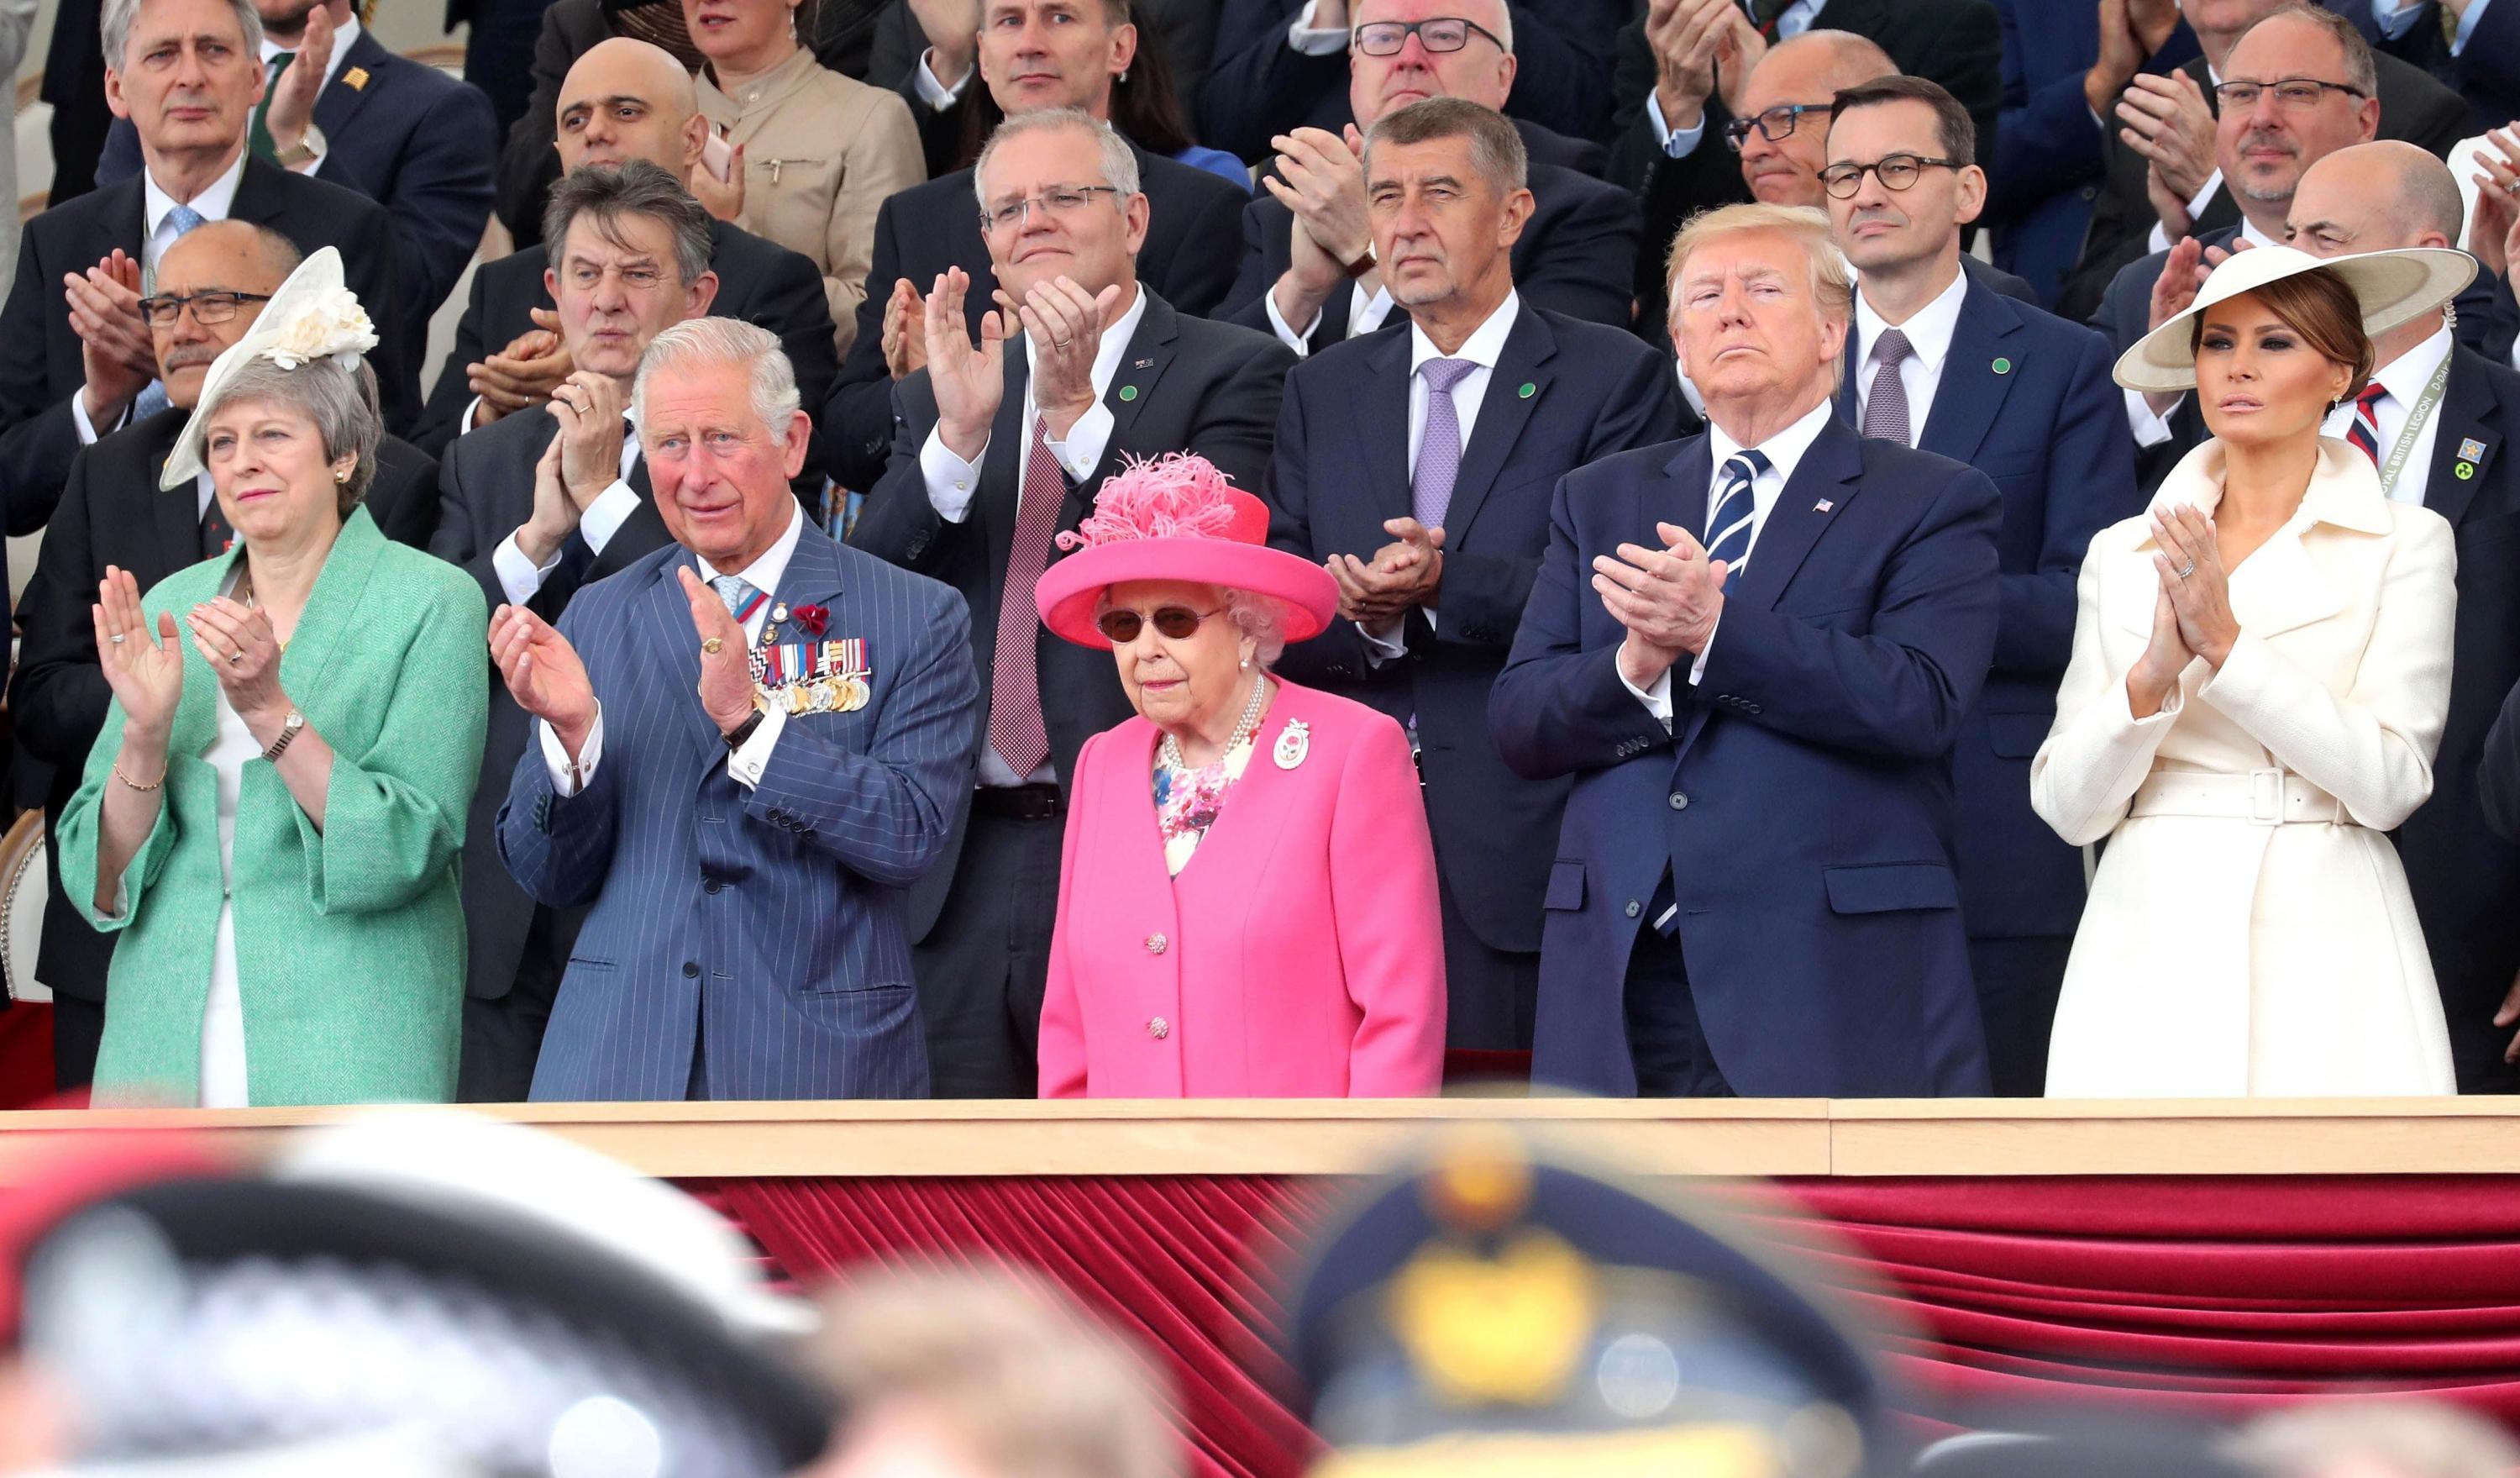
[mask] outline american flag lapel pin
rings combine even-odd
[[[1833,511],[1833,501],[1824,498],[1818,501],[1815,505],[1815,511],[1823,514]]]

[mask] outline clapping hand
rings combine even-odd
[[[946,447],[967,462],[975,461],[985,448],[990,429],[1004,394],[1003,356],[1011,320],[995,310],[982,315],[979,340],[975,346],[965,326],[965,302],[971,279],[961,267],[955,267],[936,278],[923,305],[924,337],[930,381],[939,413],[938,431]]]
[[[2487,148],[2480,150],[2473,181],[2478,189],[2468,234],[2469,249],[2488,272],[2506,276],[2516,249],[2520,249],[2520,144],[2508,127],[2490,130],[2485,137]]]
[[[1272,138],[1277,173],[1260,175],[1262,185],[1294,213],[1298,221],[1332,259],[1344,264],[1362,256],[1373,239],[1364,190],[1362,136],[1351,123],[1344,138],[1320,128],[1302,127]]]
[[[276,734],[279,721],[291,708],[278,680],[282,651],[266,611],[251,609],[229,597],[218,597],[193,608],[188,619],[194,644],[219,680],[230,705],[258,737],[268,728]]]
[[[924,299],[908,278],[897,279],[884,307],[880,344],[889,378],[897,382],[927,366],[924,327]]]
[[[2175,611],[2182,644],[2219,670],[2240,631],[2229,606],[2228,581],[2213,523],[2194,507],[2183,504],[2155,512],[2152,519],[2156,546],[2153,561],[2164,591]]]
[[[2188,227],[2185,206],[2213,173],[2216,119],[2199,83],[2183,69],[2167,74],[2138,72],[2131,78],[2116,107],[2122,141],[2147,162],[2160,186],[2175,204],[2177,219],[2163,206],[2163,196],[2156,191],[2154,202],[2169,235],[2182,235]]]
[[[159,613],[155,640],[142,611],[136,579],[128,571],[109,564],[92,611],[97,652],[113,697],[125,714],[126,742],[135,735],[161,749],[167,738],[182,691],[183,673],[175,619],[171,612]]]
[[[264,121],[275,148],[284,154],[299,143],[312,120],[313,110],[329,69],[337,31],[330,11],[320,4],[307,10],[303,34],[289,67],[272,87]]]
[[[1657,66],[1655,97],[1666,125],[1679,131],[1703,124],[1705,103],[1716,91],[1716,56],[1731,32],[1730,15],[1738,11],[1736,0],[1649,0],[1644,24],[1644,38]]]
[[[69,323],[80,342],[84,380],[83,396],[91,424],[102,433],[158,374],[155,344],[140,303],[141,268],[139,262],[119,248],[83,272],[66,274],[64,282]]]
[[[1334,555],[1325,563],[1339,586],[1339,611],[1343,619],[1371,627],[1385,628],[1414,606],[1430,605],[1441,581],[1443,529],[1426,529],[1412,517],[1387,521],[1382,528],[1396,540],[1380,549],[1369,563],[1349,554]]]
[[[491,656],[512,697],[524,712],[549,723],[570,757],[579,757],[598,714],[597,700],[579,656],[565,638],[540,617],[522,607],[503,604],[494,613],[487,631]]]
[[[1033,396],[1056,438],[1061,438],[1096,401],[1092,376],[1106,317],[1118,303],[1123,290],[1116,283],[1094,295],[1063,274],[1050,282],[1036,285],[1020,302],[1002,288],[994,292],[1006,322],[1020,321],[1031,342]]]
[[[545,402],[559,384],[573,372],[573,358],[560,336],[557,310],[537,307],[528,311],[536,327],[517,336],[499,353],[468,366],[468,386],[482,401],[474,412],[474,430],[492,423],[504,416]]]
[[[676,571],[688,601],[700,650],[698,695],[703,709],[722,733],[731,733],[754,712],[754,690],[749,662],[749,650],[742,628],[718,593],[686,566]]]
[[[1728,562],[1709,559],[1702,545],[1685,527],[1661,522],[1656,529],[1666,547],[1656,550],[1633,543],[1621,543],[1615,554],[1596,557],[1592,584],[1611,616],[1628,629],[1617,659],[1622,674],[1638,687],[1648,687],[1684,655],[1702,651],[1721,615]]]

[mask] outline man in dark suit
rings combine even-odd
[[[1198,104],[1204,141],[1259,165],[1275,151],[1274,138],[1305,127],[1337,136],[1350,121],[1364,127],[1372,120],[1352,111],[1349,78],[1352,28],[1368,20],[1408,22],[1446,16],[1469,20],[1490,31],[1521,80],[1504,111],[1563,143],[1580,143],[1590,154],[1590,173],[1601,167],[1596,141],[1606,131],[1605,96],[1612,38],[1629,12],[1615,0],[1555,0],[1546,5],[1499,0],[1375,0],[1369,6],[1354,0],[1225,0],[1218,23],[1214,60]]]
[[[2331,8],[2352,21],[2376,50],[2419,68],[2463,96],[2470,106],[2470,133],[2502,126],[2520,115],[2520,8],[2474,0],[2322,0]]]
[[[498,134],[489,103],[478,90],[389,50],[362,25],[349,0],[256,0],[264,24],[268,102],[258,117],[265,132],[253,139],[259,155],[267,137],[272,159],[289,159],[301,141],[314,157],[303,172],[360,193],[385,207],[394,223],[403,320],[423,324],[444,300],[478,249],[490,210]],[[116,183],[141,167],[137,135],[128,121],[115,124],[96,172],[100,185]]]
[[[24,754],[50,768],[44,798],[48,834],[81,780],[86,756],[106,722],[110,694],[96,652],[90,609],[109,564],[131,573],[142,588],[223,549],[230,533],[215,508],[206,472],[188,493],[159,491],[159,475],[217,353],[245,335],[299,258],[294,245],[271,228],[232,220],[205,224],[168,247],[158,268],[156,300],[173,305],[165,320],[150,319],[168,408],[99,440],[77,454],[17,611],[22,640],[9,703]],[[35,976],[53,991],[57,1085],[67,1090],[90,1083],[102,1027],[112,938],[91,929],[60,885],[57,852],[47,847],[49,892]],[[435,465],[409,444],[387,436],[380,442],[378,473],[365,502],[382,530],[404,543],[423,545],[435,511]]]
[[[2290,184],[2320,153],[2375,137],[2409,141],[2445,158],[2466,131],[2467,109],[2459,97],[2413,66],[2372,51],[2352,24],[2332,13],[2289,0],[2182,0],[2203,53],[2167,75],[2139,73],[2107,122],[2106,175],[2080,256],[2056,310],[2076,320],[2092,316],[2121,268],[2186,236],[2226,231],[2269,211],[2279,221]],[[2238,177],[2227,172],[2238,151],[2226,149],[2219,84],[2288,77],[2326,82],[2314,106],[2296,110],[2262,92],[2256,108],[2242,111],[2237,137],[2260,136],[2261,158],[2246,163]],[[2276,30],[2244,44],[2269,19],[2281,21]]]
[[[2085,900],[2083,858],[2031,810],[2029,761],[2053,722],[2056,691],[2072,648],[2078,567],[2094,533],[2142,508],[2107,344],[2095,333],[1969,282],[1960,271],[1960,239],[1986,195],[1969,115],[1948,92],[1924,78],[1889,77],[1837,95],[1825,179],[1834,237],[1861,275],[1838,402],[1842,417],[1865,434],[1971,464],[1994,481],[2002,500],[1999,619],[1994,669],[1963,721],[1952,762],[1958,824],[1953,847],[1995,1092],[2012,1097],[2041,1095],[2056,999]]]
[[[857,309],[857,333],[822,418],[832,477],[845,486],[864,490],[882,475],[892,439],[891,389],[924,363],[922,296],[948,269],[961,267],[974,279],[967,299],[967,334],[976,334],[982,313],[991,310],[997,286],[980,227],[971,169],[958,169],[892,196],[878,209],[866,293]],[[1151,211],[1148,235],[1137,263],[1138,278],[1180,312],[1206,316],[1223,300],[1234,278],[1234,220],[1248,201],[1248,192],[1209,171],[1149,153],[1114,124],[1131,153]],[[996,106],[1009,115],[1071,106],[1106,121],[1114,118],[1113,73],[1095,62],[1052,61],[1046,53],[1018,66],[1010,54],[979,69]],[[927,102],[917,102],[913,113],[933,113]],[[1107,27],[1110,12],[1092,10]]]
[[[954,585],[970,607],[969,638],[986,690],[976,789],[958,802],[943,863],[913,889],[909,927],[937,1096],[1030,1096],[1060,864],[1065,786],[1083,741],[1132,713],[1108,657],[1054,639],[1038,620],[1031,595],[1060,531],[1074,530],[1124,457],[1190,451],[1206,457],[1245,488],[1261,486],[1290,352],[1260,335],[1181,314],[1135,274],[1134,256],[1148,238],[1149,210],[1125,141],[1080,110],[1017,115],[998,129],[977,166],[991,215],[987,244],[1003,298],[1022,305],[1021,337],[1010,337],[1012,313],[987,316],[976,347],[964,327],[969,279],[956,268],[922,304],[928,364],[894,387],[897,431],[890,468],[869,495],[851,537],[858,547]]]
[[[2164,70],[2197,54],[2193,34],[2183,26],[2174,0],[1995,0],[2002,30],[2003,62],[2002,107],[1991,147],[1988,212],[1996,264],[2030,281],[2043,307],[2054,307],[2078,256],[2104,175],[2105,117],[2139,70]]]
[[[1306,353],[1380,326],[1394,306],[1372,254],[1372,222],[1358,154],[1362,136],[1303,126],[1283,137],[1261,193],[1243,209],[1241,265],[1220,314]],[[1545,130],[1526,124],[1519,130],[1534,206],[1514,248],[1512,271],[1517,290],[1534,305],[1624,329],[1633,321],[1630,293],[1641,224],[1634,196],[1572,168],[1540,161],[1530,140],[1556,141]],[[1424,32],[1387,34],[1413,7],[1373,0],[1349,56],[1349,100],[1360,129],[1424,97],[1451,96],[1502,112],[1516,78],[1515,56],[1458,17],[1463,41],[1458,49],[1433,50]],[[1490,23],[1502,23],[1503,0],[1486,0]],[[1440,0],[1424,0],[1417,8],[1441,17]]]
[[[575,367],[544,404],[520,409],[450,444],[440,473],[440,518],[431,552],[475,576],[490,606],[522,605],[557,623],[583,586],[626,569],[672,540],[654,498],[646,451],[623,418],[647,345],[671,324],[708,313],[720,282],[707,267],[710,216],[671,175],[638,161],[574,170],[554,191],[552,250],[560,260],[549,272],[564,349]],[[458,1095],[467,1102],[524,1098],[578,919],[535,904],[497,862],[497,814],[506,788],[496,779],[476,789],[468,827],[464,884],[468,933],[468,984]],[[528,718],[503,691],[492,693],[482,773],[505,778],[526,749]],[[639,287],[653,274],[662,286]]]
[[[54,167],[48,204],[58,206],[93,189],[94,170],[113,117],[106,102],[100,32],[102,0],[64,0],[57,6],[42,75],[39,99],[53,108],[48,134]]]
[[[442,458],[451,440],[510,413],[545,403],[555,388],[576,368],[556,329],[557,313],[547,283],[549,253],[537,244],[475,270],[468,302],[415,441]],[[687,73],[661,49],[642,41],[615,37],[589,50],[570,70],[560,92],[559,156],[568,168],[637,161],[652,163],[687,189],[707,132]],[[820,404],[836,367],[834,332],[819,270],[808,257],[726,222],[711,220],[711,262],[721,289],[712,311],[761,324],[777,334],[810,404]],[[820,477],[811,463],[805,477]]]
[[[1826,236],[1787,211],[1741,206],[1703,216],[1677,241],[1672,336],[1709,410],[1707,435],[1620,453],[1566,475],[1555,491],[1551,544],[1489,713],[1505,760],[1527,778],[1574,777],[1545,901],[1534,1079],[1604,1094],[1896,1096],[1985,1093],[1989,1079],[1952,859],[1951,753],[1994,654],[2000,613],[1999,494],[1984,475],[1946,458],[1859,436],[1832,413],[1851,285]]]
[[[557,629],[525,606],[499,609],[490,649],[515,704],[536,718],[536,742],[516,763],[496,824],[500,854],[519,885],[547,908],[587,908],[533,1081],[537,1100],[922,1097],[929,1082],[904,921],[906,891],[943,855],[948,822],[968,781],[977,685],[963,630],[968,613],[955,592],[836,543],[809,522],[788,490],[807,460],[808,424],[773,335],[756,325],[700,316],[659,334],[639,373],[632,414],[642,440],[656,447],[657,504],[676,540],[578,594]],[[567,500],[553,457],[539,465],[544,503]],[[784,649],[809,666],[754,669]]]
[[[1895,71],[1933,79],[1963,100],[1982,137],[1992,137],[2001,92],[2000,31],[1989,0],[1805,0],[1765,10],[1775,18],[1764,27],[1749,21],[1739,0],[1654,0],[1643,17],[1621,31],[1615,61],[1612,181],[1643,193],[1645,232],[1638,281],[1642,322],[1660,323],[1665,276],[1662,254],[1684,220],[1698,210],[1745,199],[1779,201],[1787,191],[1808,193],[1806,204],[1819,205],[1817,186],[1809,183],[1822,162],[1818,133],[1826,120],[1816,115],[1778,120],[1792,129],[1783,139],[1754,133],[1738,151],[1727,147],[1734,119],[1756,118],[1776,107],[1823,105],[1836,91]],[[1787,44],[1824,30],[1836,43]],[[1869,49],[1846,45],[1849,37],[1871,43]]]
[[[371,355],[390,431],[407,429],[417,399],[405,353],[417,348],[391,309],[399,300],[390,223],[381,207],[349,191],[252,159],[247,148],[248,121],[261,87],[250,10],[222,0],[141,0],[122,15],[128,30],[106,38],[113,60],[107,82],[116,115],[137,123],[145,166],[141,174],[44,212],[27,223],[8,300],[0,311],[0,496],[11,534],[31,533],[49,519],[78,449],[130,420],[154,414],[164,402],[149,329],[139,307],[144,283],[171,242],[202,220],[234,218],[278,229],[306,253],[328,245],[339,248],[351,289],[368,308],[382,342]],[[137,65],[154,52],[164,64]]]
[[[1508,252],[1533,208],[1517,131],[1498,114],[1462,99],[1433,99],[1385,114],[1366,136],[1367,192],[1377,202],[1373,244],[1410,326],[1323,350],[1289,376],[1269,480],[1273,544],[1327,565],[1340,580],[1344,621],[1284,654],[1278,670],[1292,679],[1378,706],[1414,732],[1437,854],[1452,1046],[1490,1049],[1529,1048],[1538,976],[1541,905],[1551,853],[1533,841],[1556,835],[1565,782],[1523,780],[1508,768],[1486,732],[1487,696],[1515,633],[1548,535],[1548,492],[1564,473],[1613,452],[1677,436],[1685,418],[1668,359],[1629,333],[1551,312],[1520,295]]]

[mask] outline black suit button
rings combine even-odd
[[[686,961],[682,966],[682,973],[687,978],[697,978],[699,973],[699,968],[696,962]]]
[[[713,895],[721,892],[725,885],[722,879],[715,877],[709,877],[704,880],[703,888],[705,893]]]
[[[810,844],[817,840],[817,831],[809,827],[802,832],[802,840]]]
[[[1745,703],[1743,707],[1745,714],[1756,715],[1762,712],[1761,706],[1755,703]]]

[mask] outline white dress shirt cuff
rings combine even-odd
[[[1291,23],[1287,35],[1289,47],[1297,53],[1310,56],[1325,56],[1333,55],[1344,49],[1348,43],[1349,33],[1344,29],[1317,27],[1313,24],[1318,5],[1308,2]]]
[[[513,532],[492,551],[492,566],[509,604],[525,605],[536,595],[560,560],[560,552],[556,547],[549,562],[537,567],[522,552],[517,533]]]
[[[599,703],[596,718],[591,725],[579,758],[574,765],[551,724],[537,720],[541,750],[555,794],[563,799],[573,797],[592,781],[601,759],[604,733],[602,710]]]
[[[931,506],[946,523],[959,525],[965,521],[975,493],[980,468],[978,460],[967,462],[943,444],[940,431],[932,430],[920,451],[920,463]],[[979,456],[986,457],[985,443]]]
[[[102,435],[94,426],[84,407],[83,388],[78,392],[74,392],[69,398],[70,412],[79,441],[83,445],[95,444]],[[122,417],[106,429],[107,433],[118,430],[129,421],[130,412],[127,407]]]
[[[2195,195],[2186,204],[2186,211],[2192,226],[2223,185],[2223,172],[2218,168],[2211,173]],[[2147,251],[2153,253],[2166,252],[2173,246],[2164,227],[2157,220],[2147,235]]]
[[[1046,442],[1072,483],[1082,484],[1089,480],[1102,460],[1109,439],[1115,428],[1115,418],[1105,403],[1099,399],[1073,423],[1064,437],[1048,439]]]
[[[1280,341],[1294,350],[1299,357],[1307,356],[1310,350],[1306,336],[1319,322],[1319,312],[1301,333],[1285,320],[1276,300],[1274,287],[1263,295],[1266,314],[1275,335]]]
[[[468,405],[459,422],[458,435],[466,434],[479,427],[477,413],[483,402],[483,397],[476,395]]]
[[[1720,613],[1710,627],[1706,639],[1692,660],[1688,680],[1692,689],[1701,684],[1712,644],[1720,628]]]
[[[757,788],[778,739],[788,718],[788,711],[775,705],[764,710],[761,723],[745,741],[729,756],[728,770],[729,777],[747,791]]]
[[[2130,427],[2138,448],[2146,448],[2164,443],[2171,439],[2173,434],[2168,414],[2154,414],[2144,393],[2125,390],[2124,394]],[[2185,397],[2182,395],[2173,404],[2171,409],[2174,414]]]
[[[1368,666],[1378,668],[1386,662],[1406,657],[1405,618],[1392,621],[1380,630],[1362,622],[1355,623],[1367,648]]]
[[[1667,122],[1659,106],[1658,96],[1649,90],[1646,102],[1647,115],[1658,143],[1667,157],[1675,160],[1689,157],[1699,147],[1705,133],[1705,118],[1702,110],[1698,124],[1687,130],[1674,130]]]
[[[617,479],[582,512],[579,531],[592,551],[600,555],[639,505],[639,496],[626,482]]]
[[[952,107],[968,86],[970,78],[968,73],[950,89],[937,79],[931,66],[933,53],[932,47],[923,50],[914,72],[914,87],[922,99],[934,111],[941,112]]]
[[[1618,670],[1619,680],[1662,725],[1668,732],[1673,726],[1674,717],[1671,671],[1667,669],[1650,685],[1640,687],[1629,679],[1623,670]]]

